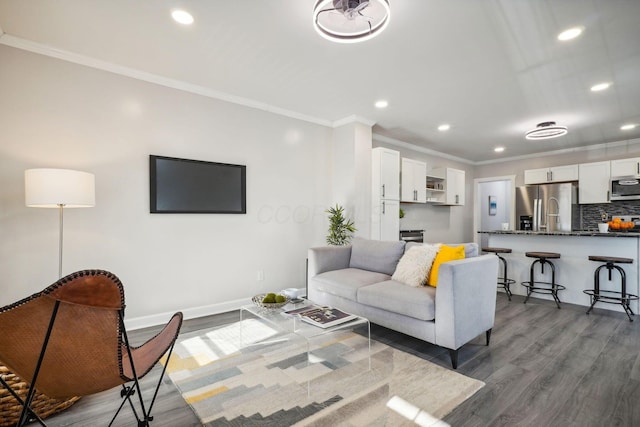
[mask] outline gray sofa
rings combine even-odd
[[[405,241],[394,242],[359,239],[354,239],[351,246],[331,246],[311,248],[308,252],[308,298],[313,302],[338,308],[368,318],[371,322],[449,349],[453,369],[457,369],[458,349],[485,331],[488,346],[495,313],[498,258],[494,255],[478,255],[478,246],[474,243],[465,243],[465,259],[441,263],[437,287],[413,287],[390,279],[405,249]]]

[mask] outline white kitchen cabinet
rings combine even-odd
[[[393,241],[399,240],[399,228],[400,220],[399,216],[400,202],[396,200],[379,199],[378,204],[373,207],[372,224],[372,239],[376,240]]]
[[[611,177],[628,177],[632,176],[636,177],[640,177],[640,158],[629,158],[627,159],[611,160]]]
[[[573,165],[569,165],[527,170],[524,171],[524,180],[525,184],[535,184],[555,182],[577,181],[579,178],[579,168],[577,164]]]
[[[438,168],[440,169],[435,169],[430,172],[430,176],[442,178],[442,184],[444,188],[444,196],[440,196],[443,205],[460,206],[465,205],[465,171],[451,168]]]
[[[372,199],[376,205],[379,198],[380,199],[399,200],[400,176],[400,152],[380,147],[372,149]]]
[[[426,171],[427,167],[426,163],[406,158],[402,158],[401,163],[401,202],[422,203],[426,203]]]
[[[582,164],[579,165],[579,204],[610,203],[611,162],[607,161]]]
[[[371,238],[378,240],[399,240],[400,166],[400,153],[396,151],[381,147],[372,149],[372,217]]]

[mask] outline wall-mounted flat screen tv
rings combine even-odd
[[[150,213],[203,213],[246,214],[246,166],[150,155]]]

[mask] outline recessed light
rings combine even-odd
[[[193,16],[189,13],[183,10],[173,10],[171,14],[172,18],[177,22],[184,25],[188,25],[193,24],[194,20]]]
[[[499,146],[494,148],[494,152],[499,153],[504,151],[505,149],[505,147]]]
[[[620,127],[621,130],[631,130],[637,127],[639,125],[635,124],[625,124]]]
[[[608,89],[611,85],[612,84],[608,82],[605,82],[594,85],[589,89],[594,92],[601,91]]]
[[[563,41],[567,41],[573,39],[577,37],[583,32],[584,28],[582,27],[575,27],[566,30],[562,32],[557,36],[558,40]]]
[[[380,101],[376,101],[375,104],[374,104],[376,108],[381,108],[379,109],[386,108],[388,105],[388,101],[384,100],[378,100]]]
[[[450,125],[448,124],[441,124],[438,128],[439,131],[448,131],[450,129]]]

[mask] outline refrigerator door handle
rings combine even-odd
[[[533,231],[539,231],[538,228],[538,198],[534,199],[533,216]]]

